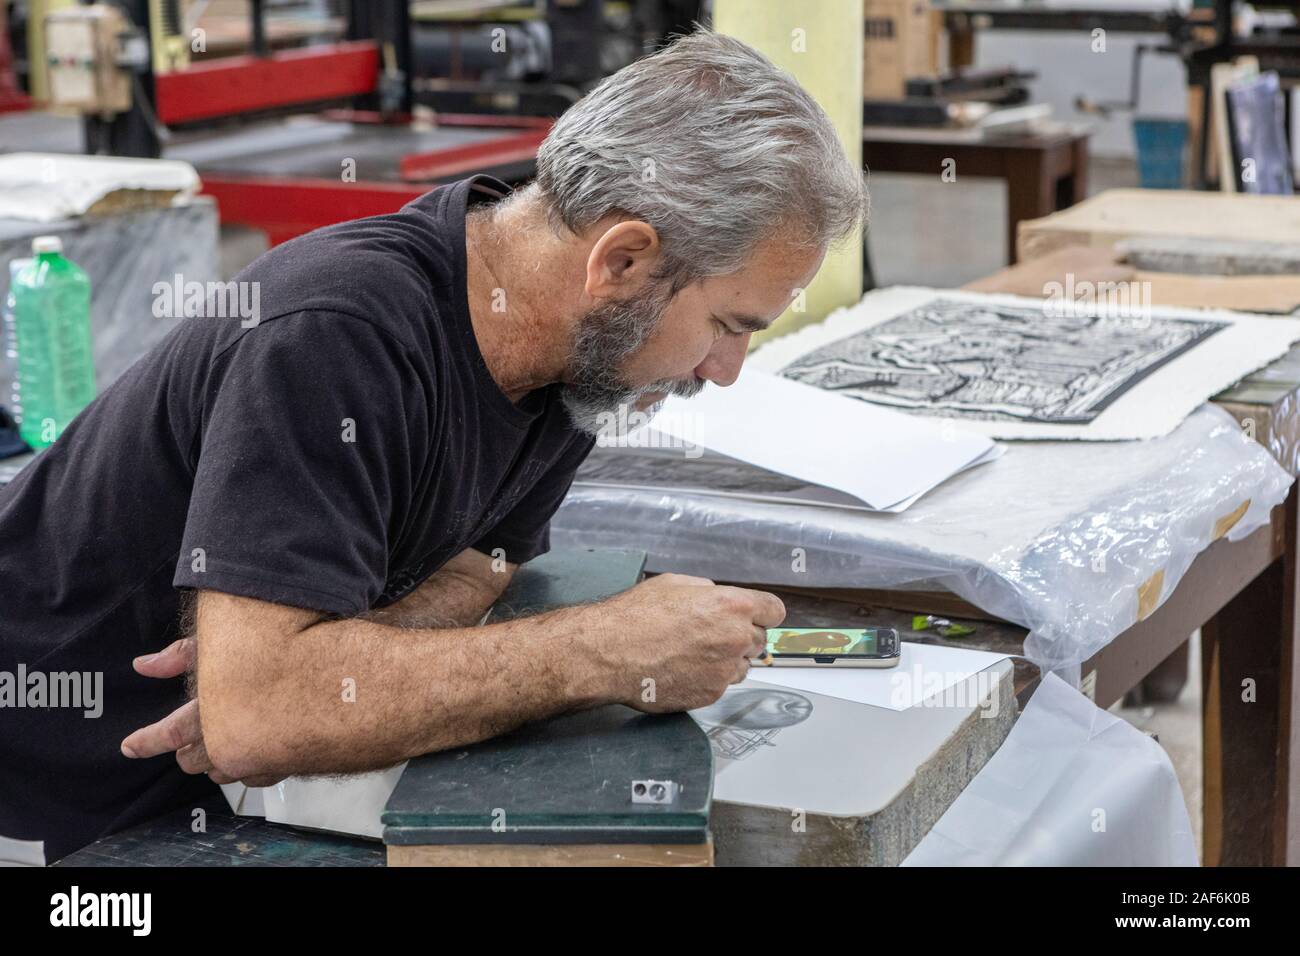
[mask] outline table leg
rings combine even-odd
[[[1295,698],[1300,689],[1300,623],[1297,619],[1297,596],[1300,592],[1300,507],[1297,496],[1297,487],[1293,486],[1289,495],[1283,560],[1284,594],[1279,670],[1277,771],[1276,775],[1273,829],[1273,864],[1300,867],[1300,709]]]
[[[1008,261],[1014,265],[1017,260],[1016,244],[1018,226],[1021,221],[1043,217],[1056,210],[1056,182],[1049,174],[1043,150],[1016,150],[1008,154],[1005,161],[1008,203]]]
[[[1283,558],[1273,563],[1202,627],[1204,812],[1203,859],[1204,865],[1267,865],[1275,862],[1281,840],[1277,827],[1287,830],[1289,797],[1280,788],[1287,787],[1287,762],[1293,734],[1283,740],[1280,730],[1293,719],[1290,703],[1291,680],[1282,680],[1283,645],[1290,649],[1289,663],[1294,666],[1296,570],[1296,492],[1293,486],[1286,504],[1286,550]]]
[[[1071,144],[1071,175],[1062,181],[1062,188],[1058,192],[1058,209],[1063,209],[1083,201],[1088,197],[1089,169],[1089,139],[1081,136]]]

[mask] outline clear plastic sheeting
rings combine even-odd
[[[901,865],[912,866],[1197,866],[1197,854],[1188,811],[1170,760],[1158,743],[1121,719],[1103,710],[1050,673],[1037,689],[1007,739]]]
[[[1191,414],[1173,433],[1151,441],[1106,443],[1046,442],[1012,444],[1002,459],[955,476],[901,514],[863,513],[661,489],[645,490],[576,484],[552,522],[552,544],[557,547],[636,548],[648,551],[650,571],[689,573],[737,583],[835,588],[948,590],[994,615],[1029,628],[1025,654],[1039,666],[1077,676],[1077,666],[1167,599],[1195,557],[1221,535],[1237,541],[1267,523],[1271,509],[1283,501],[1293,478],[1225,412],[1207,404]]]

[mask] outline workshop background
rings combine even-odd
[[[330,223],[391,211],[434,186],[484,171],[516,185],[532,177],[536,150],[554,119],[604,77],[701,22],[746,39],[792,70],[827,110],[869,174],[871,212],[862,242],[835,253],[811,294],[811,322],[873,290],[902,285],[955,290],[1028,260],[1043,220],[1116,190],[1184,191],[1189,195],[1293,197],[1297,175],[1295,88],[1300,77],[1300,2],[1252,5],[1222,0],[976,0],[534,0],[124,0],[86,5],[67,0],[1,0],[0,5],[0,249],[6,261],[24,255],[33,235],[66,231],[69,256],[124,290],[147,271],[228,279],[268,247]],[[1213,776],[1214,813],[1227,817],[1219,783],[1230,774],[1216,750],[1211,770],[1202,764],[1206,706],[1201,630],[1192,625],[1181,645],[1095,697],[1099,704],[1158,741],[1175,767],[1202,862],[1294,860],[1294,839],[1235,853],[1218,823],[1209,847],[1203,840],[1207,772]],[[88,155],[187,163],[197,177],[134,182],[132,197],[58,195],[50,213],[23,220],[20,201],[43,157]],[[107,306],[97,288],[93,320],[100,389],[164,332],[143,293]],[[799,66],[797,33],[803,21],[859,24],[815,66]],[[938,612],[984,631],[1009,624],[956,605]],[[1268,149],[1281,177],[1262,186],[1244,167]],[[0,405],[10,404],[13,349],[0,363]],[[1284,771],[1271,786],[1267,814],[1288,800]],[[1248,95],[1273,125],[1262,131],[1245,112]],[[0,463],[0,481],[26,463],[19,457]],[[861,84],[844,85],[844,63],[861,72]],[[136,172],[122,166],[105,174],[124,183]],[[1156,231],[1178,235],[1176,216]],[[848,603],[871,606],[872,596],[856,595]]]

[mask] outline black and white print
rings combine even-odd
[[[948,418],[1069,424],[1087,424],[1146,375],[1226,327],[1225,322],[1187,318],[1141,318],[1092,314],[1054,316],[1043,309],[938,298],[887,321],[816,348],[780,369],[787,378],[875,403]]]
[[[1225,311],[1148,304],[1149,296],[1137,289],[1124,296],[1040,298],[897,286],[870,292],[854,305],[763,344],[748,358],[748,366],[839,395],[894,409],[999,440],[1131,440],[1155,438],[1170,433],[1199,405],[1284,353],[1300,338],[1300,320]]]

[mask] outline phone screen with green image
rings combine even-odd
[[[879,629],[773,628],[767,630],[767,652],[773,656],[798,655],[877,657],[880,653]]]

